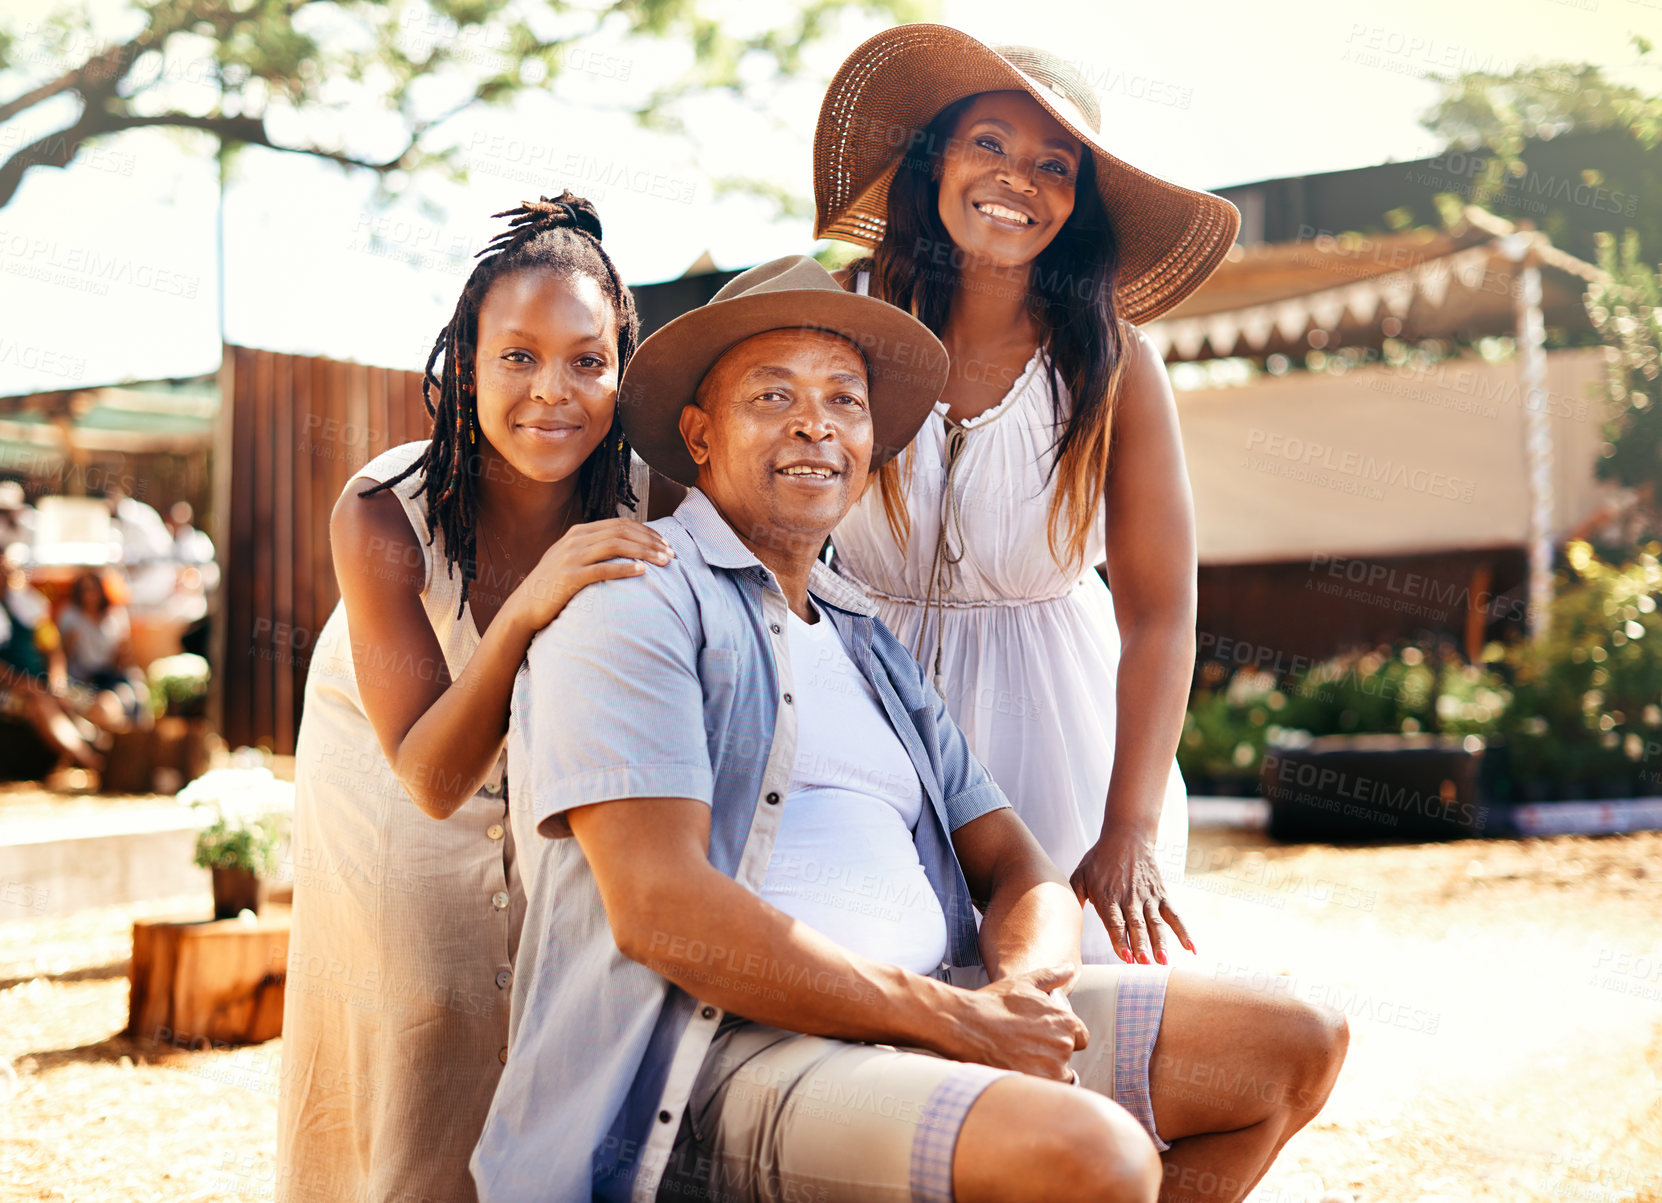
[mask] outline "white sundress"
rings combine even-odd
[[[905,549],[895,543],[875,484],[832,534],[836,569],[871,596],[884,623],[934,672],[938,638],[941,693],[973,752],[1007,794],[1013,806],[1063,873],[1072,873],[1101,831],[1114,754],[1120,639],[1110,592],[1094,568],[1066,575],[1049,553],[1049,501],[1056,482],[1046,480],[1057,432],[1041,351],[1037,351],[1001,402],[962,424],[962,443],[951,478],[959,516],[946,550],[962,554],[930,608],[930,578],[940,537],[949,430],[945,403],[938,403],[900,462],[911,529]],[[1173,761],[1156,838],[1159,868],[1178,908],[1188,836],[1186,787]],[[1088,964],[1117,961],[1095,907],[1086,907],[1083,955]],[[1094,522],[1085,561],[1094,566],[1106,559],[1103,522]]]

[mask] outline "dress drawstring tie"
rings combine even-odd
[[[942,602],[956,584],[957,566],[964,557],[964,534],[955,483],[955,475],[968,434],[967,427],[942,414],[946,435],[944,455],[943,492],[941,503],[941,524],[931,568],[923,618],[913,655],[921,664],[930,663],[934,687],[944,694],[942,665],[944,630]],[[933,656],[927,663],[923,655],[925,639],[932,619],[936,638]]]

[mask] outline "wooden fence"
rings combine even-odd
[[[224,568],[216,661],[218,728],[231,746],[262,745],[281,755],[293,752],[311,649],[338,599],[328,540],[331,509],[350,476],[373,456],[400,443],[428,437],[430,426],[420,391],[421,374],[227,346],[221,384],[227,401],[215,468],[230,464],[219,484],[221,562]]]

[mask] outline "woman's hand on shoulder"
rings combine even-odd
[[[667,541],[652,528],[634,519],[616,518],[575,525],[550,547],[510,598],[516,621],[532,634],[550,623],[583,588],[598,581],[640,575],[648,563],[667,564],[674,554]]]

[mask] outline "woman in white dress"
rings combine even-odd
[[[532,637],[591,581],[637,573],[671,554],[657,533],[630,518],[648,485],[624,441],[615,406],[618,380],[639,335],[633,301],[600,245],[601,225],[590,203],[569,194],[512,210],[512,225],[487,248],[429,358],[423,391],[435,420],[432,439],[396,447],[368,463],[349,483],[331,517],[331,544],[342,599],[320,634],[308,676],[296,755],[295,884],[279,1098],[277,1199],[468,1203],[477,1196],[467,1167],[506,1055],[509,990],[525,904],[508,826],[502,757],[513,680]]]
[[[838,569],[870,592],[886,621],[931,672],[971,745],[1086,904],[1085,959],[1166,963],[1169,933],[1194,951],[1173,901],[1187,852],[1186,790],[1174,762],[1195,658],[1196,558],[1192,508],[1174,401],[1160,357],[1134,326],[1179,303],[1217,266],[1233,241],[1239,214],[1223,199],[1160,181],[1112,156],[1099,142],[1097,98],[1077,71],[1055,55],[1018,46],[994,49],[944,25],[904,25],[874,37],[853,53],[830,85],[814,144],[818,235],[865,243],[873,252],[843,272],[844,283],[914,312],[946,343],[953,365],[941,403],[908,450],[891,463],[832,537]]]

